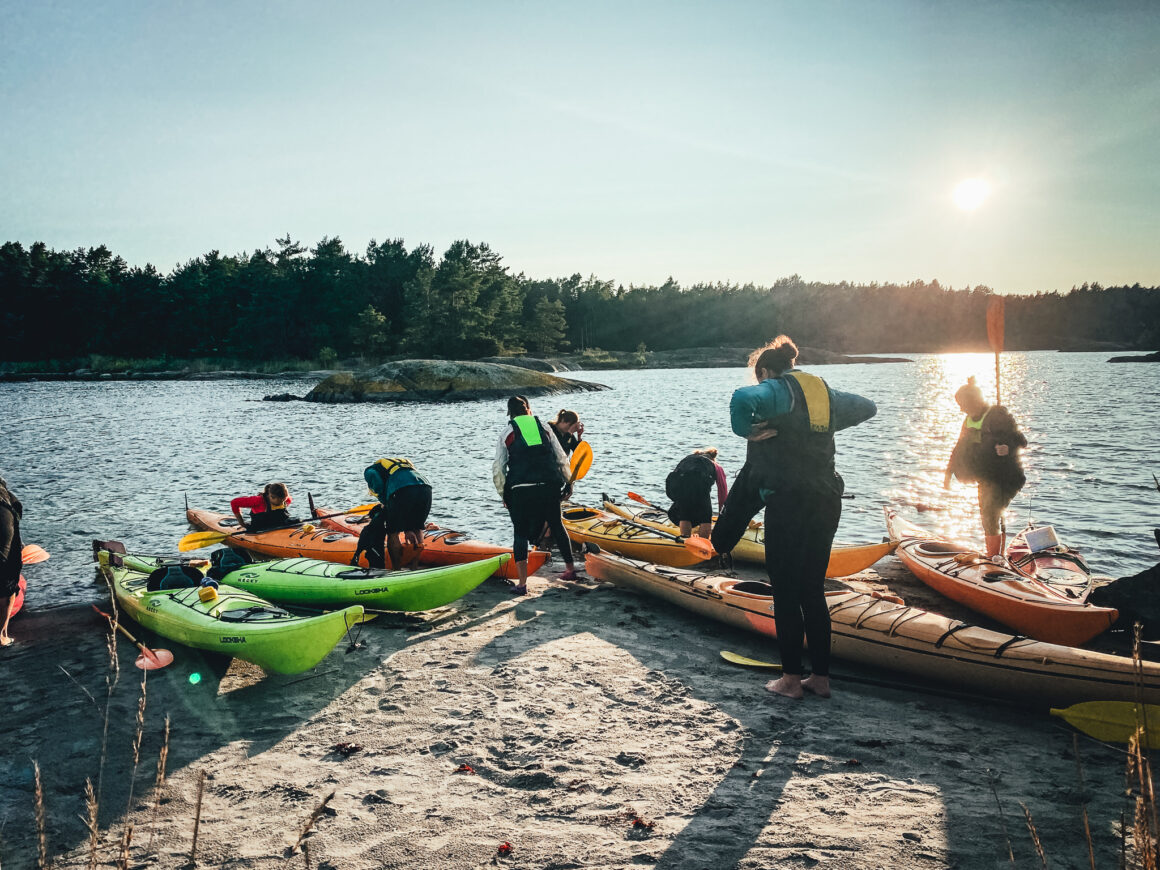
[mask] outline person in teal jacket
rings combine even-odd
[[[373,568],[384,568],[388,559],[392,570],[402,569],[403,546],[400,535],[415,549],[408,568],[417,564],[423,544],[423,531],[430,513],[432,502],[432,487],[407,458],[393,457],[379,460],[365,469],[364,476],[369,490],[380,502],[370,513],[368,522],[361,532],[352,564],[357,564],[360,553],[367,552],[368,564]]]
[[[833,540],[839,523],[844,482],[836,470],[834,433],[872,418],[878,409],[870,399],[831,389],[822,378],[793,368],[799,351],[790,338],[782,334],[750,356],[758,384],[735,390],[729,407],[733,433],[748,440],[746,462],[737,477],[710,538],[717,552],[728,553],[735,547],[755,513],[765,507],[765,563],[773,590],[774,611],[783,675],[765,686],[770,692],[798,699],[807,691],[829,698],[830,619],[823,586]],[[803,681],[803,642],[808,639],[813,674]]]

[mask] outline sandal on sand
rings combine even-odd
[[[522,585],[512,584],[511,585],[509,590],[511,594],[518,596],[526,595],[528,590],[526,584]]]

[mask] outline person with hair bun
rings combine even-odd
[[[978,500],[988,557],[1001,556],[1005,551],[1005,533],[1002,514],[1027,481],[1019,457],[1019,450],[1028,444],[1009,411],[1002,405],[988,405],[973,376],[955,392],[955,399],[965,416],[958,441],[952,451],[944,477],[944,489],[949,489],[952,475],[961,481],[978,484]]]
[[[566,456],[570,456],[582,439],[585,425],[580,421],[577,412],[570,410],[562,409],[557,412],[556,418],[548,423],[556,436],[558,441]]]
[[[754,514],[765,507],[765,564],[773,591],[775,621],[783,675],[765,686],[769,692],[800,700],[806,690],[821,697],[830,697],[829,670],[831,626],[824,585],[831,547],[839,523],[844,483],[835,468],[835,432],[872,418],[877,410],[874,403],[864,397],[831,389],[823,379],[793,368],[799,351],[789,336],[781,335],[749,357],[758,384],[735,390],[729,407],[733,432],[748,440],[746,462],[736,478],[710,538],[718,553],[729,553],[741,538]],[[812,667],[812,675],[803,680],[803,642],[808,639]]]

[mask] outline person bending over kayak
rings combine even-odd
[[[566,564],[566,570],[560,577],[564,580],[578,579],[569,537],[563,525],[560,503],[571,495],[569,462],[551,428],[532,415],[526,397],[514,396],[508,399],[509,422],[500,435],[493,464],[493,481],[509,513],[514,533],[513,548],[518,580],[512,591],[521,595],[527,592],[527,564],[529,540],[536,538],[547,524]]]
[[[952,475],[964,482],[977,482],[979,504],[987,557],[993,557],[1005,553],[1005,530],[1002,520],[1003,512],[1027,481],[1019,457],[1019,450],[1029,444],[1009,412],[1003,405],[988,405],[973,376],[955,394],[956,402],[966,415],[958,441],[953,449],[944,477],[944,489],[949,489]]]
[[[20,522],[22,518],[22,504],[8,488],[7,482],[0,476],[0,646],[9,646],[14,642],[8,631],[11,607],[19,591],[19,585],[23,560],[23,545],[20,533]]]
[[[829,672],[831,629],[824,584],[833,539],[839,523],[844,482],[835,469],[835,432],[872,418],[878,409],[870,399],[831,389],[823,379],[793,368],[799,351],[790,338],[782,334],[750,357],[758,384],[735,390],[729,407],[733,432],[748,440],[746,459],[710,536],[718,553],[731,552],[755,514],[765,507],[765,564],[773,591],[775,621],[783,675],[767,683],[766,690],[791,698],[802,698],[804,689],[822,697],[830,697]],[[808,639],[813,674],[803,681],[803,639]]]
[[[580,422],[577,412],[570,410],[562,409],[557,413],[556,418],[548,423],[566,456],[570,456],[582,439],[584,431],[584,424]]]
[[[262,492],[255,496],[233,498],[230,504],[231,511],[241,526],[249,532],[258,532],[294,523],[287,509],[292,500],[285,483],[269,483],[264,487]],[[248,523],[244,520],[241,511],[248,508],[250,514]]]
[[[391,570],[416,566],[423,543],[423,531],[430,513],[432,501],[432,487],[408,459],[402,457],[382,458],[364,470],[364,476],[370,493],[378,498],[379,502],[370,512],[369,520],[360,533],[356,551],[352,564],[357,564],[360,553],[365,551],[371,568],[386,568],[388,559]],[[414,555],[407,567],[402,565],[403,547],[400,535],[414,548]]]
[[[667,512],[671,521],[679,525],[681,535],[688,538],[693,532],[693,526],[697,526],[697,534],[709,538],[713,518],[711,496],[712,487],[716,483],[718,510],[721,510],[727,498],[728,488],[724,468],[716,461],[718,453],[715,447],[706,447],[695,451],[681,460],[666,479],[666,493],[674,502]]]

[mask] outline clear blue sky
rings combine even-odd
[[[266,247],[285,233],[309,246],[334,235],[360,253],[371,238],[432,244],[439,254],[456,238],[488,242],[515,272],[538,278],[590,273],[620,283],[768,282],[797,272],[809,280],[930,280],[1016,292],[1064,289],[1084,281],[1160,285],[1160,5],[1154,2],[495,2],[365,3],[0,1],[0,241],[44,242],[57,250],[104,243],[135,266],[150,262],[163,271],[213,249],[229,254]],[[951,201],[956,183],[983,177],[992,194],[969,213]]]

